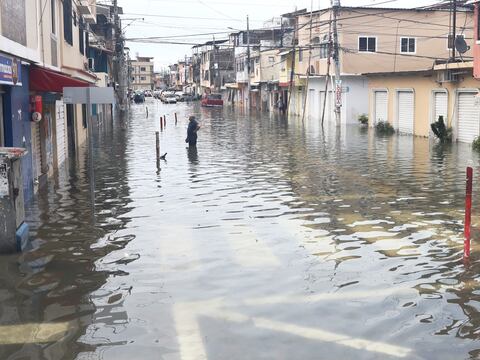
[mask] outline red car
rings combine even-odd
[[[223,106],[223,102],[221,94],[206,94],[202,97],[201,104],[203,106],[208,106],[206,107],[215,106]]]

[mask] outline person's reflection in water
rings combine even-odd
[[[198,154],[197,147],[195,146],[190,146],[187,148],[188,154],[188,158],[190,163],[193,164],[198,164]]]

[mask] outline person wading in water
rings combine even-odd
[[[200,128],[199,124],[196,120],[195,116],[190,116],[189,119],[189,124],[187,130],[187,137],[185,141],[185,142],[189,144],[189,147],[195,147],[197,142],[197,133]]]

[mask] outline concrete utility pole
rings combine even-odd
[[[455,46],[456,34],[456,19],[457,7],[456,0],[451,0],[452,5],[453,9],[452,14],[452,30],[453,28],[452,35],[451,47],[452,49],[452,61],[455,62],[456,52]]]
[[[125,63],[124,48],[124,42],[118,14],[118,0],[113,0],[114,21],[115,33],[115,58],[116,56],[114,71],[114,82],[118,84],[117,97],[119,105],[120,111],[124,112],[127,108],[126,107],[127,102],[126,95],[126,86],[127,64]]]
[[[337,18],[338,12],[340,5],[340,0],[331,0],[333,16],[333,21],[332,25],[333,33],[333,53],[335,68],[335,110],[336,126],[340,125],[341,121],[342,85],[340,72],[339,49],[338,39],[337,22]]]
[[[219,92],[218,79],[218,66],[216,53],[215,36],[213,36],[213,75],[212,75],[214,80],[213,85],[214,83],[214,88],[215,92]]]
[[[292,59],[290,77],[289,91],[288,96],[287,107],[286,111],[288,116],[290,109],[290,107],[292,96],[294,81],[295,70],[296,56],[296,41],[298,34],[298,22],[299,21],[295,20],[295,23],[293,35]],[[298,16],[297,18],[294,19],[298,19]]]
[[[188,69],[187,62],[187,55],[185,55],[184,73],[185,73],[184,78],[184,85],[188,85],[187,70]],[[183,88],[182,90],[184,90]]]
[[[251,106],[250,97],[251,88],[250,75],[251,66],[250,61],[250,38],[249,21],[249,17],[247,14],[247,102],[248,108],[249,110]]]

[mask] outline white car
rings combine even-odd
[[[171,104],[175,104],[177,103],[177,99],[175,95],[176,94],[167,94],[164,98],[164,103]]]

